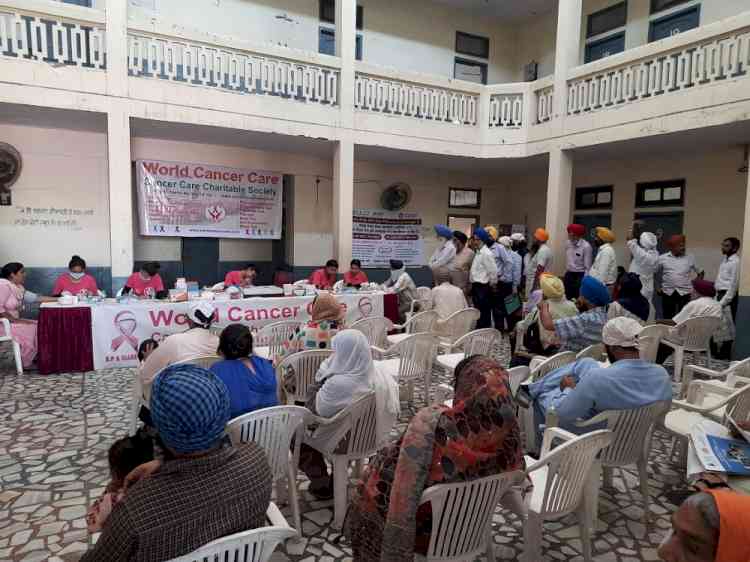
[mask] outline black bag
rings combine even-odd
[[[529,353],[538,355],[544,353],[544,349],[541,342],[539,326],[537,321],[533,321],[527,329],[524,335],[523,342],[524,347]]]

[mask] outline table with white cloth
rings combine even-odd
[[[66,338],[72,338],[90,328],[91,334],[90,342],[94,370],[117,368],[138,367],[137,353],[140,342],[150,338],[158,341],[172,334],[185,331],[188,325],[187,313],[190,302],[173,303],[153,300],[134,300],[127,302],[118,302],[112,298],[93,304],[79,304],[73,307],[50,303],[42,304],[42,315],[46,309],[57,317],[61,317],[86,308],[90,309],[91,326],[83,326],[77,331],[60,334],[56,341]],[[222,327],[235,323],[241,323],[257,330],[270,323],[287,320],[306,322],[310,317],[310,310],[314,295],[302,296],[274,297],[257,297],[233,300],[213,300],[217,313],[214,325]],[[365,293],[348,293],[336,295],[337,299],[346,309],[346,325],[369,316],[383,316],[387,309],[393,308],[393,303],[387,302],[396,296],[378,292]],[[66,346],[58,346],[54,352],[59,355],[66,353]],[[60,366],[71,363],[61,356]],[[53,325],[47,330],[54,334],[57,328]],[[63,367],[48,372],[65,372]],[[71,345],[69,349],[76,349],[81,346]]]

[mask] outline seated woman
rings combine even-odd
[[[284,348],[281,355],[275,358],[274,362],[276,366],[286,356],[305,350],[328,349],[332,338],[342,328],[345,314],[344,310],[331,293],[320,293],[315,298],[311,306],[311,319],[292,335],[289,341],[284,343]]]
[[[81,295],[90,296],[98,294],[98,288],[94,277],[86,273],[86,263],[79,255],[74,255],[71,259],[68,265],[69,271],[59,276],[54,286],[52,294],[58,296],[65,292],[74,295]]]
[[[257,277],[257,267],[253,264],[247,264],[244,269],[232,271],[230,271],[226,274],[224,282],[224,287],[227,288],[231,286],[242,287],[251,287],[255,285],[255,281]]]
[[[163,282],[159,274],[160,266],[160,262],[147,262],[141,267],[139,271],[130,275],[121,294],[127,294],[132,292],[136,297],[157,298],[162,298],[166,297],[166,293]]]
[[[390,260],[390,265],[391,271],[390,278],[385,282],[384,287],[391,290],[398,295],[399,320],[402,324],[405,321],[406,313],[410,311],[412,302],[416,299],[416,286],[411,276],[407,273],[403,262],[399,260]]]
[[[624,273],[618,278],[617,293],[617,300],[609,305],[608,312],[608,319],[613,319],[619,317],[625,317],[633,319],[644,325],[649,320],[652,313],[652,308],[647,298],[642,295],[642,283],[639,276],[634,273]]]
[[[370,463],[353,497],[345,531],[351,540],[354,559],[363,562],[386,560],[414,560],[414,554],[426,552],[431,525],[431,514],[428,506],[420,507],[419,502],[424,489],[436,484],[460,482],[524,468],[519,427],[506,373],[495,360],[481,356],[472,356],[462,361],[455,369],[455,395],[452,407],[434,405],[423,408],[414,417],[399,441],[383,449]]]
[[[375,391],[377,413],[375,430],[378,443],[385,442],[400,412],[398,383],[389,375],[377,369],[372,359],[369,342],[363,334],[356,330],[343,330],[334,337],[332,343],[333,355],[322,363],[315,377],[316,383],[309,394],[306,406],[319,417],[331,418],[343,410],[358,398],[371,391]],[[299,467],[310,479],[310,493],[319,498],[331,497],[332,491],[332,484],[323,455],[304,443],[301,448]],[[314,431],[318,439],[328,428],[321,427]]]
[[[360,288],[362,284],[368,283],[368,278],[361,268],[361,261],[357,259],[353,259],[350,264],[350,270],[344,273],[343,280],[345,286],[347,287]]]
[[[228,388],[230,399],[230,414],[232,418],[263,408],[279,405],[275,372],[271,361],[253,355],[253,338],[249,328],[241,324],[233,324],[226,327],[220,335],[218,353],[224,360],[214,364],[210,369]]]

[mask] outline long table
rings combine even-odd
[[[49,303],[42,305],[39,320],[39,371],[43,374],[96,370],[112,368],[134,367],[138,366],[137,351],[140,342],[149,338],[158,340],[187,329],[187,311],[190,303],[172,303],[161,301],[135,301],[121,304],[110,298],[100,303],[71,306]],[[285,320],[304,322],[309,319],[313,296],[256,298],[213,302],[217,310],[217,327],[239,322],[258,329],[269,323]],[[397,295],[378,292],[374,293],[349,293],[337,295],[337,299],[346,309],[346,323],[350,324],[365,317],[385,315],[396,323],[398,319]]]

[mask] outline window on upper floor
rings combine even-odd
[[[322,27],[319,30],[319,53],[335,56],[335,30],[330,28]],[[362,34],[357,34],[355,46],[355,58],[360,61],[362,60],[363,52],[363,38]]]
[[[335,22],[335,0],[320,0],[320,10],[319,14],[321,23],[319,30],[319,53],[335,56],[335,35],[336,31]],[[355,40],[355,58],[360,61],[363,60],[363,34],[358,31]],[[363,30],[363,6],[357,6],[356,21],[357,30]]]
[[[65,3],[86,7],[92,7],[92,0],[60,0],[64,3]]]
[[[636,184],[636,200],[635,204],[636,208],[643,207],[679,207],[684,205],[685,187],[686,183],[685,179],[677,179],[675,180],[660,181],[640,183]]]
[[[627,1],[615,5],[589,15],[587,22],[585,56],[585,64],[625,51],[625,36],[627,21]]]
[[[575,210],[612,209],[613,193],[613,186],[582,187],[576,189],[575,196]]]
[[[650,10],[652,14],[670,9],[676,6],[690,2],[691,0],[651,0],[650,5]]]
[[[700,3],[693,6],[676,12],[668,13],[662,16],[658,13],[651,16],[649,27],[649,41],[651,42],[660,40],[668,37],[673,36],[685,31],[696,28],[700,25]]]
[[[490,47],[488,38],[461,32],[456,32],[456,43],[455,48],[457,56],[454,61],[454,78],[480,84],[487,84],[489,51]]]
[[[336,11],[335,0],[319,0],[319,17],[322,22],[334,25],[336,22],[335,17]],[[356,11],[356,27],[359,31],[363,29],[363,6],[357,6]]]

